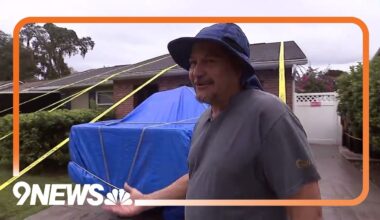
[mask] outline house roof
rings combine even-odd
[[[11,87],[12,87],[12,81],[0,81],[0,91],[7,89]]]
[[[113,74],[121,72],[118,76],[113,77],[112,80],[120,80],[143,78],[147,78],[156,74],[157,72],[175,64],[175,63],[168,53],[160,56],[137,63],[129,65],[123,65],[93,69],[78,73],[72,74],[66,77],[58,79],[42,85],[37,88],[32,89],[35,90],[52,90],[64,87],[65,88],[75,88],[93,85]],[[276,42],[272,43],[266,43],[252,44],[250,45],[251,55],[251,62],[255,69],[259,70],[262,69],[271,69],[278,68],[278,61],[280,45],[280,42]],[[307,59],[305,55],[299,47],[294,41],[284,41],[285,61],[285,66],[302,65],[307,63]],[[165,74],[165,76],[188,75],[187,71],[177,66]],[[111,85],[112,81],[111,80],[101,85]],[[157,62],[151,62],[157,60]]]
[[[53,80],[34,89],[35,90],[52,90],[60,88],[62,89],[67,88],[71,88],[84,87],[93,85],[118,72],[126,69],[130,65],[117,65],[117,66],[94,69],[87,70],[82,72],[74,73],[70,75],[59,79]],[[112,81],[107,81],[101,85],[112,85]]]
[[[251,56],[250,60],[255,69],[259,70],[264,69],[269,69],[278,68],[279,63],[278,60],[279,58],[280,42],[276,42],[274,43],[269,43],[251,44],[250,47]],[[113,79],[116,80],[121,80],[139,78],[144,78],[152,76],[161,70],[167,67],[175,64],[172,58],[168,54],[160,57],[168,56],[167,58],[155,63],[150,64],[140,68],[138,68],[130,72],[123,73]],[[298,65],[303,65],[307,63],[307,59],[304,53],[294,41],[288,41],[284,42],[285,60],[285,64],[288,68],[295,64]],[[181,75],[188,74],[187,71],[177,66],[164,75],[166,76]]]
[[[373,58],[379,56],[380,58],[380,47],[375,54]]]
[[[251,59],[251,63],[255,69],[278,68],[279,62],[280,42],[276,42],[272,43],[266,43],[252,44],[250,45]],[[285,41],[284,44],[284,58],[286,66],[299,65],[303,65],[307,63],[307,59],[304,53],[294,41]]]
[[[36,81],[24,82],[20,81],[19,83],[19,87],[20,93],[39,93],[43,92],[46,93],[46,91],[35,91],[34,89],[40,88],[42,86],[50,82],[51,81]],[[12,94],[13,92],[13,82],[11,81],[0,81],[0,94]]]

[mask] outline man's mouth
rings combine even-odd
[[[213,84],[213,82],[209,81],[206,81],[202,82],[195,82],[195,86],[200,89],[204,88]]]

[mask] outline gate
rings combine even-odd
[[[307,134],[309,143],[320,144],[332,144],[341,145],[341,137],[342,129],[340,123],[340,118],[337,113],[337,108],[338,102],[337,97],[337,93],[333,92],[334,93],[294,93],[294,108],[294,112],[301,122]]]

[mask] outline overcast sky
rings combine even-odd
[[[380,46],[380,0],[288,0],[284,1],[262,0],[247,1],[237,0],[229,1],[181,0],[162,0],[114,1],[76,0],[54,1],[48,0],[16,1],[0,2],[0,29],[8,33],[12,33],[14,27],[18,21],[25,17],[36,16],[352,16],[363,20],[368,26],[370,33],[370,56],[371,58]],[[90,36],[95,42],[95,48],[86,55],[85,60],[79,55],[66,60],[70,66],[79,71],[106,66],[134,63],[167,53],[166,43],[175,38],[185,36],[194,36],[200,29],[209,24],[57,24],[57,25],[75,30],[79,37]],[[294,40],[305,53],[311,65],[323,69],[328,67],[338,69],[347,70],[350,65],[362,61],[362,33],[359,27],[353,24],[239,24],[248,36],[250,43],[264,43]]]

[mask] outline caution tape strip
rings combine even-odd
[[[41,95],[37,96],[33,98],[20,103],[20,106],[30,102],[41,98],[48,95],[59,91],[70,86],[92,79],[97,78],[114,71],[118,71],[120,69],[125,68],[125,66],[116,69],[105,72],[104,73],[93,76],[68,84],[62,86],[51,91],[49,91]],[[6,109],[0,111],[0,114],[9,110],[13,109],[13,106]],[[26,91],[37,87],[32,87],[23,90],[21,91]],[[48,83],[40,86],[45,86],[50,83]],[[51,83],[53,82],[49,82]]]
[[[20,171],[19,175],[15,176],[11,178],[1,185],[0,186],[0,191],[6,187],[11,184],[20,177],[29,171],[49,156],[58,150],[63,146],[68,143],[69,139],[68,137],[61,142],[50,150],[35,161],[22,170]],[[178,65],[173,65],[161,71],[154,76],[148,80],[143,84],[113,105],[98,116],[92,120],[91,119],[90,123],[94,123],[95,122],[111,111],[127,99],[133,95],[160,76],[167,72],[171,69],[177,66]]]
[[[279,61],[279,97],[285,104],[286,102],[286,96],[285,79],[285,70],[284,53],[284,42],[281,42],[280,46]]]
[[[55,110],[69,102],[75,99],[81,95],[87,92],[93,88],[107,81],[116,76],[129,71],[154,63],[167,58],[171,56],[166,56],[146,63],[144,63],[136,66],[116,73],[111,75],[103,80],[97,83],[96,84],[86,88],[63,99],[49,105],[37,111],[38,112],[49,108],[55,105],[59,104],[59,105],[48,111],[51,112]],[[0,141],[8,137],[14,133],[10,132],[0,138]],[[61,87],[61,89],[71,85],[74,85],[72,84],[68,84],[68,85]],[[51,92],[58,91],[59,90],[55,90]],[[31,101],[33,100],[29,100],[27,101]],[[85,79],[88,80],[89,78]]]

